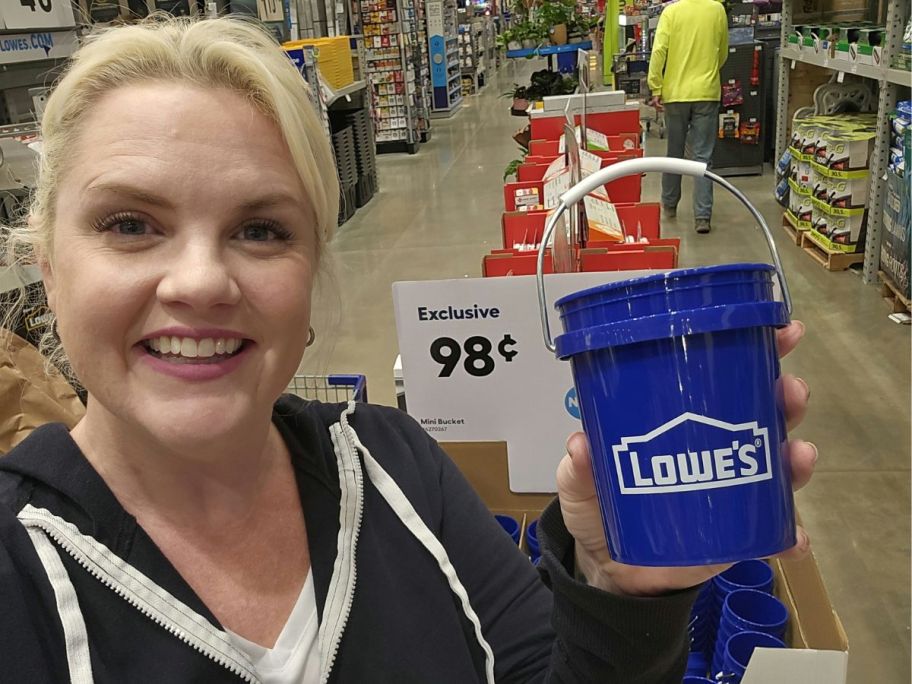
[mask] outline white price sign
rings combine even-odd
[[[619,240],[624,240],[624,230],[621,223],[614,205],[606,197],[593,194],[589,194],[584,198],[584,202],[587,222],[590,231],[594,230]]]
[[[69,28],[75,26],[75,18],[70,0],[4,0],[0,5],[0,24],[7,29],[50,29]]]
[[[282,0],[257,0],[257,8],[259,19],[263,21],[275,22],[284,20],[284,16]]]
[[[600,170],[602,159],[588,150],[580,149],[581,173],[581,177],[584,178]]]
[[[546,182],[561,172],[566,168],[566,158],[564,154],[562,154],[551,162],[545,172],[543,179]]]
[[[571,175],[569,167],[565,169],[551,178],[544,183],[544,208],[549,209],[556,208],[560,203],[560,196],[571,188]]]
[[[569,363],[559,360],[543,346],[535,279],[530,276],[394,283],[393,290],[399,344],[408,412],[438,441],[507,441],[510,487],[515,492],[554,492],[556,467],[565,452],[565,442],[570,433],[581,429],[580,415]],[[635,277],[645,272],[565,273],[546,276],[552,331],[562,330],[552,304],[558,297],[600,284]]]

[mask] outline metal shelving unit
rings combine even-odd
[[[428,48],[429,52],[432,90],[432,106],[431,117],[436,118],[443,118],[451,116],[459,109],[462,101],[456,4],[455,0],[428,0],[426,7]]]
[[[890,136],[890,124],[888,114],[895,108],[899,88],[912,86],[912,74],[896,69],[832,59],[820,52],[783,47],[780,54],[776,131],[776,158],[780,158],[786,149],[789,134],[788,103],[792,62],[804,62],[825,68],[837,74],[851,74],[876,81],[879,87],[877,135],[871,159],[868,216],[863,274],[865,284],[877,284],[879,264],[886,183],[885,174],[889,158]],[[881,63],[890,65],[892,56],[901,44],[904,26],[909,14],[909,4],[904,0],[888,0],[886,25],[886,36]],[[793,0],[784,0],[782,7],[781,42],[784,47],[788,45],[788,37],[793,31]]]

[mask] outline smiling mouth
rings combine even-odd
[[[150,355],[168,362],[178,364],[215,364],[228,360],[245,349],[248,344],[247,340],[236,338],[206,338],[198,339],[194,338],[161,336],[143,340],[140,344]]]

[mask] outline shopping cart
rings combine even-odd
[[[367,403],[366,376],[354,374],[339,374],[323,376],[298,374],[293,377],[287,388],[287,393],[306,399],[327,402],[347,402],[351,400]]]
[[[640,120],[645,126],[646,133],[650,132],[653,125],[658,129],[659,137],[664,139],[665,131],[664,113],[661,107],[654,103],[647,83],[650,53],[643,51],[629,51],[613,55],[612,69],[614,76],[616,89],[624,91],[629,99],[638,101],[640,109]]]

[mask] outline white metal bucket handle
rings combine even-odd
[[[788,313],[792,314],[792,302],[786,279],[772,234],[764,218],[743,193],[723,178],[711,172],[705,163],[687,160],[663,157],[650,157],[622,161],[600,170],[587,177],[560,196],[560,204],[547,221],[538,251],[536,277],[542,328],[546,347],[552,352],[557,351],[550,330],[544,282],[544,259],[546,247],[562,214],[571,206],[583,199],[588,193],[608,183],[623,177],[650,172],[658,172],[707,178],[729,191],[746,207],[762,230],[767,242]]]

